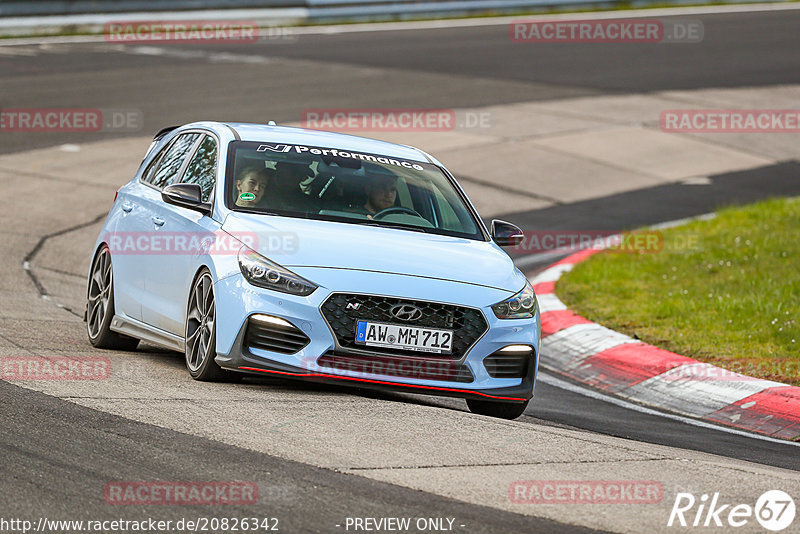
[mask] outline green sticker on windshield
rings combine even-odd
[[[243,201],[251,201],[255,200],[256,196],[252,193],[247,192],[239,194],[239,199]]]

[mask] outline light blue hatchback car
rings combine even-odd
[[[523,237],[518,227],[495,219],[489,232],[453,176],[436,160],[419,149],[347,135],[270,125],[199,122],[159,131],[135,177],[120,189],[95,245],[89,274],[86,317],[89,340],[95,347],[132,350],[142,341],[184,352],[189,373],[197,380],[229,380],[247,373],[466,398],[471,412],[512,419],[522,414],[532,396],[538,365],[541,321],[533,288],[500,246],[514,245]]]

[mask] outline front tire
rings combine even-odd
[[[487,401],[470,398],[466,400],[469,409],[472,413],[505,419],[515,419],[523,414],[530,401],[518,402],[503,402]]]
[[[90,343],[96,348],[132,351],[138,346],[140,340],[132,337],[126,336],[110,330],[110,325],[115,313],[114,302],[113,274],[110,251],[105,244],[97,254],[91,268],[87,292],[87,311],[86,316],[87,332]]]
[[[186,345],[185,350],[186,364],[190,374],[195,380],[204,381],[220,381],[227,380],[231,374],[225,371],[215,362],[216,350],[216,310],[213,289],[213,282],[210,272],[204,270],[196,279],[192,287],[189,297],[185,330]]]

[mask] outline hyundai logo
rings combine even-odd
[[[401,321],[416,321],[422,317],[422,311],[415,306],[408,304],[398,304],[391,308],[390,312],[392,316]]]

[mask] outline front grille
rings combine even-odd
[[[304,348],[311,341],[303,332],[291,325],[283,325],[260,321],[250,318],[248,324],[245,339],[246,346],[267,351],[276,352],[284,354],[292,354],[297,352]]]
[[[484,365],[489,375],[494,378],[524,378],[527,374],[529,366],[533,356],[532,352],[516,353],[518,354],[510,353],[497,352],[484,359]]]
[[[475,379],[467,366],[454,361],[426,358],[414,358],[402,356],[391,356],[379,354],[346,354],[330,351],[319,358],[317,363],[322,367],[331,368],[349,376],[374,375],[464,383],[471,382]]]
[[[422,353],[416,351],[378,347],[366,347],[355,343],[356,324],[359,319],[386,323],[453,330],[452,354],[426,354],[427,358],[460,359],[469,349],[488,329],[488,324],[480,310],[461,306],[423,301],[370,295],[334,293],[328,297],[321,307],[322,314],[335,334],[341,349],[365,349],[373,353],[418,356]],[[412,321],[399,321],[389,311],[396,306],[404,304],[413,305],[422,311],[421,317]]]

